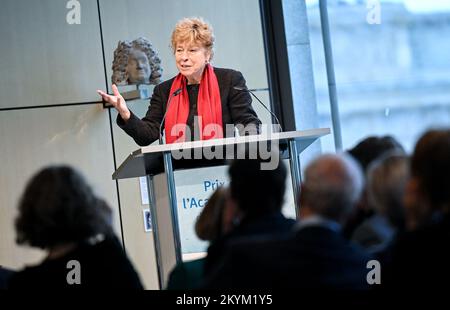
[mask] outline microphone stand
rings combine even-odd
[[[283,128],[282,130],[281,124],[277,116],[257,97],[252,91],[245,87],[241,87],[235,86],[234,89],[240,91],[245,91],[251,94],[265,109],[266,110],[274,117],[277,123],[280,132],[283,132]]]
[[[165,144],[165,142],[163,143],[163,141],[162,128],[166,118],[172,99],[180,93],[181,93],[182,89],[183,88],[179,88],[173,92],[170,96],[166,107],[166,110],[160,124],[159,131],[159,142],[160,144]]]

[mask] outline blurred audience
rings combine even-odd
[[[27,267],[12,276],[10,280],[10,288],[15,289],[30,288],[37,289],[60,288],[78,288],[101,289],[110,288],[143,289],[139,277],[124,252],[121,245],[112,228],[112,211],[104,201],[95,196],[92,189],[78,172],[67,166],[47,167],[35,175],[27,185],[19,204],[19,214],[16,222],[17,244],[26,244],[46,250],[48,254],[44,261],[38,265]]]
[[[265,160],[235,159],[229,169],[230,187],[218,189],[210,198],[196,221],[195,230],[198,237],[210,243],[205,258],[178,264],[171,272],[167,289],[219,288],[273,288],[368,289],[367,277],[369,270],[367,265],[373,254],[382,262],[382,287],[421,288],[445,288],[450,274],[450,254],[445,250],[450,241],[450,130],[429,130],[419,140],[410,161],[399,143],[391,137],[369,137],[344,154],[319,156],[306,167],[299,197],[299,220],[288,219],[281,213],[285,192],[287,171],[282,161],[272,170],[261,169]],[[31,178],[19,203],[19,215],[16,221],[17,242],[46,250],[49,254],[41,264],[15,272],[0,268],[0,290],[8,284],[11,289],[34,288],[116,288],[143,289],[140,280],[112,228],[112,213],[106,202],[98,198],[80,174],[70,167],[47,167]],[[72,261],[80,262],[79,284],[71,284],[72,268],[67,264]]]
[[[346,220],[359,198],[364,184],[364,179],[359,165],[347,155],[323,155],[316,159],[306,168],[300,196],[300,218],[290,235],[278,236],[255,236],[235,241],[229,244],[226,256],[206,282],[205,287],[214,288],[270,288],[274,287],[293,288],[356,289],[366,289],[368,285],[366,279],[367,272],[366,265],[370,258],[360,249],[352,245],[341,235],[341,226]]]

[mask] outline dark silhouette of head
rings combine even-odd
[[[111,217],[111,211],[104,200],[97,198],[91,188],[80,174],[72,168],[67,166],[54,166],[45,168],[36,174],[28,183],[19,203],[19,214],[16,220],[17,243],[47,249],[64,244],[81,242],[99,234],[108,235],[112,234]]]
[[[318,215],[328,219],[344,223],[355,206],[360,196],[364,183],[364,179],[359,165],[350,156],[343,154],[325,154],[318,157],[307,165],[304,174],[304,180],[301,187],[300,198],[300,213],[302,217],[312,215]]]
[[[367,169],[370,164],[371,163],[385,153],[390,152],[404,155],[405,153],[404,149],[400,143],[397,140],[390,136],[385,136],[381,137],[371,136],[361,141],[355,146],[351,149],[347,151],[361,166],[364,172],[367,172]]]
[[[418,184],[418,188],[426,202],[433,210],[448,211],[450,204],[450,129],[444,130],[431,130],[427,132],[421,137],[416,145],[411,161],[411,172],[412,178],[416,180]]]
[[[222,235],[223,231],[223,219],[224,209],[226,204],[227,194],[227,188],[221,187],[214,192],[208,200],[205,206],[196,221],[195,226],[195,231],[199,239],[206,241],[213,241]]]
[[[263,215],[272,212],[280,211],[282,207],[285,191],[285,185],[287,173],[286,168],[283,162],[279,161],[275,169],[269,170],[265,170],[261,168],[263,160],[257,159],[238,159],[233,161],[229,169],[229,174],[231,179],[230,186],[230,193],[231,197],[237,204],[241,212],[250,217]]]

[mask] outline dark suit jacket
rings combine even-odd
[[[414,231],[406,232],[398,237],[392,246],[390,255],[391,261],[387,268],[384,268],[382,278],[387,286],[394,289],[400,287],[405,290],[444,290],[448,290],[448,283],[450,276],[450,252],[447,250],[450,243],[450,214],[446,214],[442,218],[436,219],[420,228]]]
[[[177,264],[170,274],[167,286],[167,290],[190,290],[199,288],[203,279],[204,273],[204,264],[205,258],[193,260],[191,261],[181,262]]]
[[[45,260],[40,264],[35,266],[27,267],[23,270],[16,273],[10,278],[9,289],[62,289],[70,288],[76,289],[80,288],[91,289],[124,289],[141,290],[143,288],[138,275],[124,251],[119,241],[116,237],[108,237],[103,241],[93,245],[84,242],[80,244],[72,251],[61,257],[49,260]],[[67,280],[68,273],[72,271],[75,272],[75,268],[69,269],[67,263],[73,260],[79,261],[80,280],[81,284],[69,284]]]
[[[312,226],[304,228],[288,237],[282,238],[253,238],[246,240],[240,240],[230,245],[228,253],[218,270],[205,282],[205,287],[214,288],[311,288],[340,289],[368,289],[366,278],[368,271],[366,265],[370,258],[360,249],[352,245],[338,233],[326,227]]]
[[[245,126],[249,124],[259,125],[261,123],[251,105],[252,100],[248,92],[235,90],[235,86],[242,87],[246,87],[245,80],[241,73],[235,70],[219,68],[213,68],[217,78],[220,91],[222,106],[222,115],[224,131],[226,124],[241,124]],[[138,145],[144,146],[148,145],[159,138],[159,128],[166,109],[166,105],[170,95],[170,90],[174,77],[156,86],[154,89],[149,108],[145,117],[141,120],[132,113],[130,119],[125,123],[119,114],[116,123],[129,135],[133,138]],[[230,136],[230,133],[227,134],[224,132],[224,136]]]
[[[262,236],[271,237],[288,234],[291,232],[296,221],[295,220],[284,217],[281,212],[274,212],[274,213],[263,215],[264,216],[246,218],[236,227],[229,233],[216,240],[209,246],[205,264],[205,274],[207,275],[211,272],[216,269],[218,265],[226,253],[229,244],[237,240],[243,239],[256,236]]]

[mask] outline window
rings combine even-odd
[[[348,149],[364,138],[370,135],[391,135],[400,141],[408,152],[412,150],[418,137],[427,129],[431,127],[446,126],[450,125],[450,43],[447,39],[450,35],[450,1],[398,0],[394,1],[328,0],[328,10],[339,106],[343,144],[344,149]],[[320,21],[318,0],[307,1],[307,9],[316,93],[319,127],[332,127]],[[322,139],[322,147],[324,151],[334,151],[334,145],[332,136]],[[380,16],[373,16],[379,8]]]

